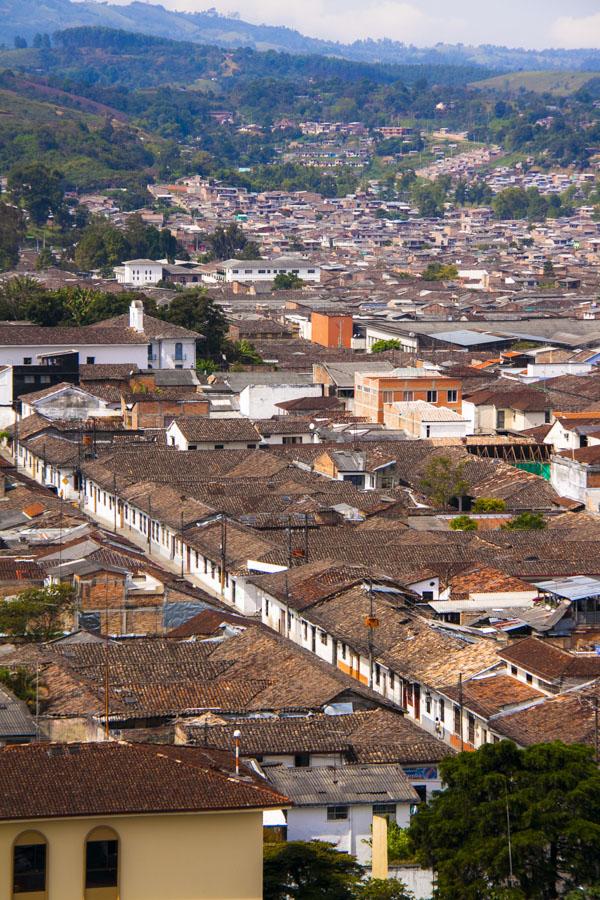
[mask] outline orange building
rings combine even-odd
[[[353,320],[351,315],[330,314],[325,312],[312,312],[311,319],[311,341],[320,345],[331,348],[337,348],[341,347],[350,349],[353,335]]]
[[[439,407],[445,407],[460,413],[462,406],[462,388],[461,381],[441,374],[436,370],[429,370],[424,367],[406,367],[380,373],[356,373],[355,380],[354,415],[365,418],[371,422],[384,424],[384,404],[422,400]]]

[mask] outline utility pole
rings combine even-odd
[[[113,531],[116,535],[117,531],[117,498],[116,475],[116,471],[113,474],[113,494],[114,514],[114,518]]]
[[[184,514],[182,509],[180,515],[180,533],[181,555],[181,567],[180,572],[182,580],[184,577],[185,566],[184,563],[184,540],[183,536],[184,524]]]
[[[226,579],[225,575],[226,571],[226,564],[227,536],[226,519],[225,514],[221,514],[221,576],[220,580],[221,594],[224,596]]]
[[[151,498],[149,494],[148,501],[148,523],[147,534],[148,552],[150,556],[152,551],[151,544],[151,531],[152,521]]]
[[[463,688],[462,673],[459,673],[458,691],[459,707],[459,716],[460,714],[459,726],[460,746],[461,752],[464,751],[463,718]]]

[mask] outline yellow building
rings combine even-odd
[[[31,744],[0,749],[0,900],[198,900],[259,900],[262,896],[262,810],[289,805],[286,800],[245,768],[237,776],[231,755],[197,748],[107,742],[80,744]]]

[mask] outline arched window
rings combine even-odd
[[[25,831],[16,838],[13,847],[13,876],[12,897],[16,898],[26,894],[32,900],[46,900],[47,894],[47,875],[48,853],[47,842],[44,836],[36,831]]]
[[[119,851],[119,837],[111,828],[100,827],[93,830],[87,837],[85,851],[85,900],[93,900],[93,898],[102,896],[102,900],[117,900],[118,896]],[[101,888],[101,893],[97,890]]]

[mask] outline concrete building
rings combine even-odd
[[[384,411],[383,415],[386,428],[405,431],[411,438],[419,438],[423,439],[453,437],[461,438],[466,436],[469,422],[453,410],[445,407],[439,407],[421,400],[410,402],[397,402],[384,405]]]
[[[270,782],[276,790],[292,799],[293,807],[287,811],[287,836],[290,841],[321,840],[332,844],[338,851],[354,855],[360,864],[370,864],[372,857],[371,842],[374,816],[383,816],[403,827],[409,826],[411,809],[420,799],[400,765],[371,765],[321,766],[313,768],[267,767],[265,771]]]
[[[353,319],[351,315],[343,315],[321,312],[313,312],[311,316],[311,336],[312,342],[325,347],[350,349],[352,345],[353,329]]]
[[[231,259],[216,264],[211,272],[205,272],[204,281],[216,283],[222,282],[229,283],[237,282],[241,283],[272,282],[278,274],[295,275],[304,282],[315,283],[320,283],[320,268],[304,259],[298,258],[279,257],[272,259],[249,260]]]
[[[438,370],[424,366],[399,368],[380,373],[357,373],[355,379],[354,415],[364,417],[367,421],[382,424],[384,420],[384,405],[399,402],[411,402],[421,400],[433,405],[448,408],[457,412],[461,410],[462,398],[461,381],[441,374]]]
[[[163,276],[163,263],[148,259],[136,259],[134,260],[124,261],[121,266],[114,267],[114,273],[118,283],[136,287],[156,284],[162,280]]]

